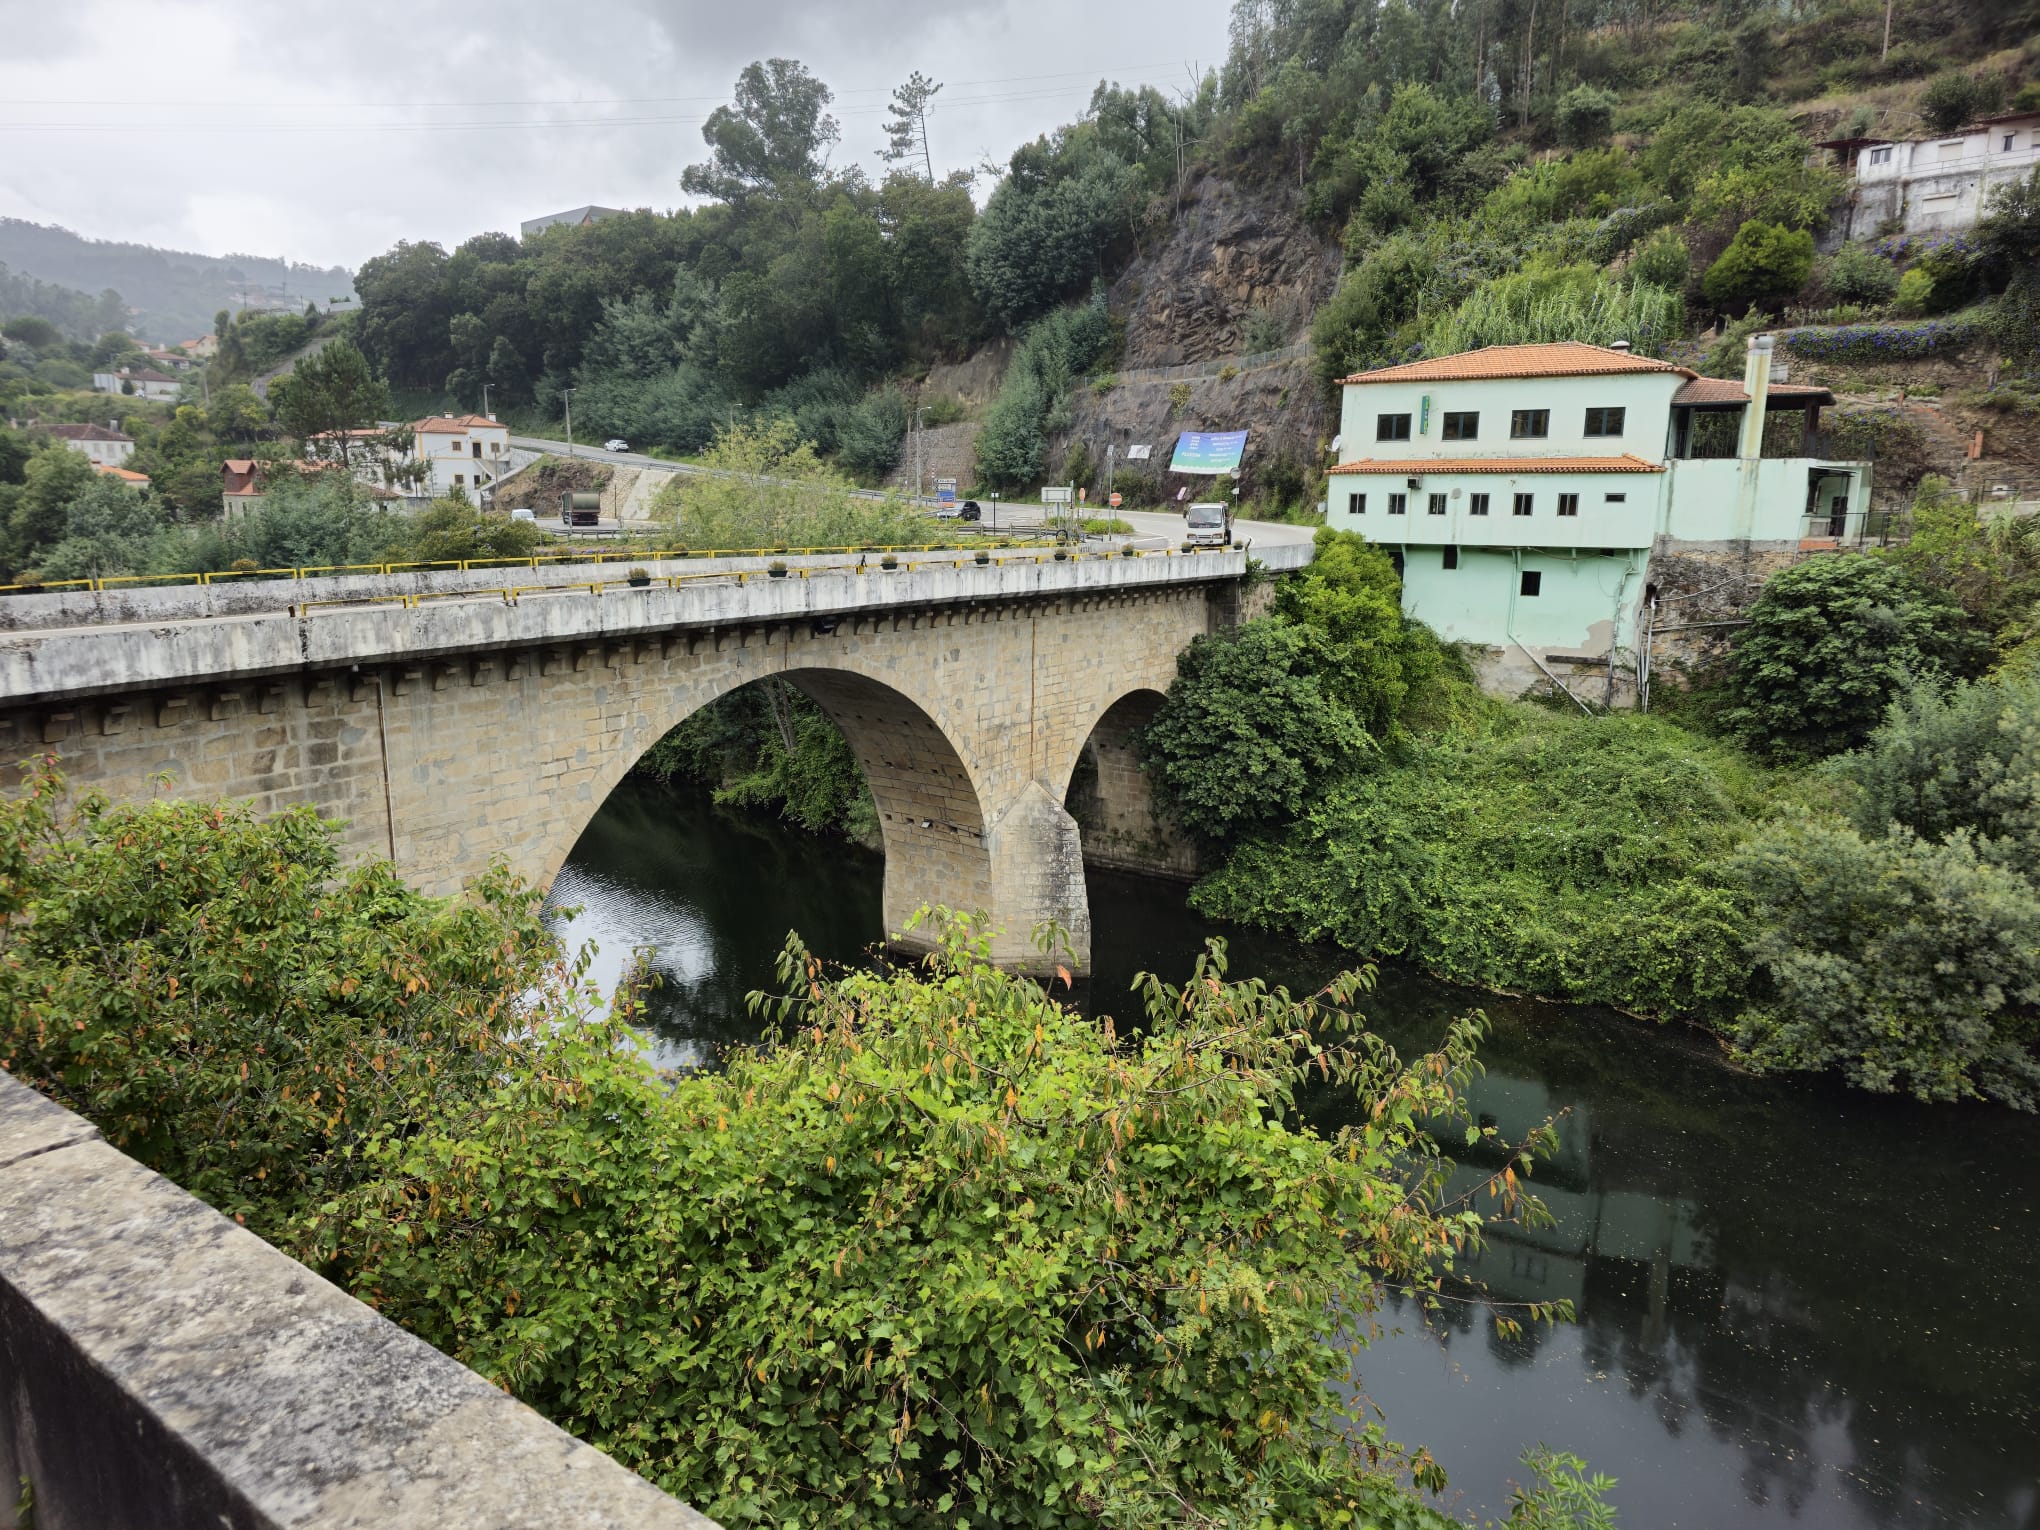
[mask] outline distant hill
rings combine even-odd
[[[11,271],[0,263],[0,318],[37,317],[50,322],[68,339],[90,342],[109,330],[119,328],[128,322],[125,302],[117,292],[107,290],[96,296]]]
[[[14,275],[73,290],[95,305],[104,291],[112,288],[133,312],[126,325],[141,338],[167,343],[209,332],[220,308],[295,306],[352,295],[352,274],[343,268],[322,268],[240,253],[218,257],[130,243],[86,239],[68,230],[0,217],[0,263]],[[0,310],[9,306],[0,292]]]

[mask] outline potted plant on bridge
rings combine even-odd
[[[1067,561],[1069,556],[1068,549],[1061,547],[1056,547],[1054,554],[1055,561]]]
[[[899,564],[897,556],[888,551],[881,560],[881,568],[887,572],[897,571]]]
[[[1123,558],[1130,559],[1136,558],[1138,554],[1137,550],[1129,543],[1122,546],[1120,554]]]
[[[990,562],[990,552],[981,547],[974,551],[974,561],[981,566]]]
[[[783,559],[774,559],[769,563],[767,571],[771,578],[782,579],[788,576],[788,566]]]
[[[635,588],[648,587],[651,581],[651,576],[648,570],[642,566],[632,566],[627,572],[626,578],[629,585]]]

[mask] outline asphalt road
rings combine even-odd
[[[1102,506],[1087,506],[1080,511],[1086,517],[1115,516],[1136,528],[1130,540],[1139,546],[1168,545],[1182,540],[1183,515],[1172,511],[1147,512],[1127,510],[1114,512]],[[1235,541],[1250,539],[1261,548],[1312,541],[1315,527],[1245,520],[1235,522]],[[676,473],[703,473],[708,469],[637,453],[610,453],[597,446],[581,444],[574,447],[575,455],[589,460]],[[514,461],[513,466],[520,469],[542,453],[565,457],[569,449],[567,441],[514,435],[509,440],[514,453],[524,454],[524,460]],[[1008,524],[1038,524],[1042,518],[1042,507],[1034,502],[1001,499],[997,505],[1001,530]]]

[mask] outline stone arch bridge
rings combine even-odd
[[[1246,563],[1239,551],[1127,558],[932,560],[897,571],[851,567],[795,569],[795,578],[700,576],[650,585],[475,590],[475,576],[410,575],[412,597],[319,605],[301,583],[11,597],[0,614],[0,741],[13,761],[55,752],[74,787],[138,801],[154,793],[248,799],[264,812],[303,802],[347,823],[346,838],[359,852],[385,854],[421,889],[450,894],[495,857],[546,884],[610,791],[649,747],[692,711],[738,686],[775,675],[800,688],[840,725],[868,777],[882,824],[886,928],[895,933],[924,901],[988,913],[1002,964],[1042,967],[1032,931],[1047,918],[1065,926],[1080,964],[1090,956],[1083,859],[1185,866],[1182,847],[1154,817],[1130,747],[1192,638],[1235,619]],[[1084,753],[1090,847],[1064,799]]]

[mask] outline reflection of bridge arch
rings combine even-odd
[[[1129,822],[1148,813],[1130,742],[1145,709],[1173,678],[1177,653],[1224,615],[1237,570],[1215,558],[930,571],[490,604],[479,602],[244,620],[18,632],[0,644],[0,749],[56,751],[73,782],[123,800],[147,797],[166,771],[177,794],[251,799],[264,811],[303,801],[349,823],[348,839],[363,852],[388,854],[417,886],[449,894],[498,856],[537,881],[549,881],[609,792],[647,749],[689,713],[742,684],[777,675],[805,691],[840,725],[870,779],[884,829],[888,928],[925,902],[986,911],[997,931],[994,953],[1011,966],[1040,966],[1031,933],[1046,918],[1066,925],[1080,961],[1090,952],[1081,833],[1063,802],[1080,751],[1123,766],[1118,814]]]

